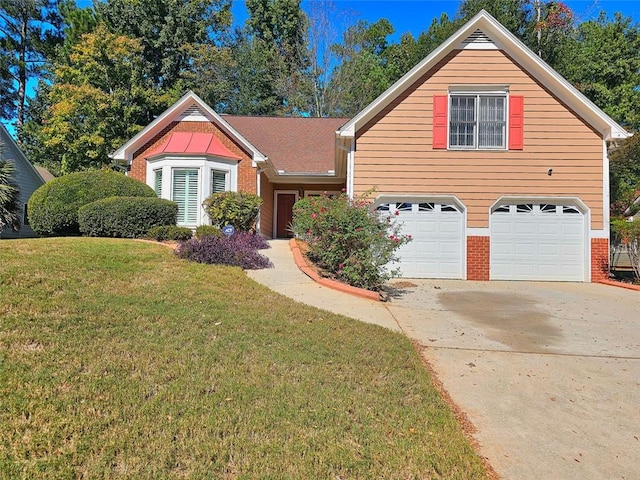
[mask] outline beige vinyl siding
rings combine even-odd
[[[489,207],[502,195],[532,196],[579,196],[591,209],[592,229],[603,229],[603,181],[602,138],[554,97],[501,51],[462,50],[454,52],[402,95],[357,134],[355,168],[355,190],[357,194],[376,186],[376,194],[410,193],[421,194],[454,194],[468,207],[468,227],[488,228],[489,224]],[[433,95],[447,95],[449,87],[455,85],[506,85],[511,95],[524,95],[524,149],[520,151],[494,150],[477,151],[432,150]],[[547,176],[548,168],[553,168],[553,176]]]

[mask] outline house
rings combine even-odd
[[[14,232],[9,229],[5,229],[0,232],[0,238],[8,238],[29,237],[36,236],[29,224],[27,209],[27,203],[32,193],[39,187],[45,183],[44,179],[19,148],[15,141],[3,125],[0,124],[0,160],[8,160],[13,162],[15,167],[15,181],[19,188],[20,194],[20,201],[22,208],[21,220],[22,226],[18,232]]]
[[[345,189],[351,197],[375,188],[374,209],[391,213],[414,239],[400,250],[400,268],[405,277],[510,280],[594,281],[608,277],[609,207],[607,144],[628,137],[628,133],[560,76],[483,10],[353,119],[270,118],[220,116],[190,92],[113,154],[113,158],[129,164],[130,175],[154,187],[160,196],[176,200],[180,207],[180,223],[190,226],[208,222],[200,204],[211,192],[228,189],[255,192],[264,198],[259,225],[260,232],[268,237],[287,237],[292,205],[300,197]]]

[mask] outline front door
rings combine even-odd
[[[288,238],[293,236],[293,234],[289,229],[292,219],[292,209],[296,199],[296,193],[277,193],[276,200],[277,205],[276,216],[276,238]]]

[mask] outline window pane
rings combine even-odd
[[[475,146],[475,129],[476,119],[475,97],[455,96],[451,96],[449,134],[449,140],[450,146],[456,147],[471,147]]]
[[[479,98],[478,126],[478,144],[479,148],[499,148],[504,147],[505,129],[505,97],[488,96]]]
[[[178,205],[178,224],[187,225],[194,225],[197,223],[198,205],[198,170],[174,170],[173,175],[172,198]]]
[[[218,171],[212,171],[211,193],[221,193],[226,191],[226,172]]]
[[[158,170],[154,170],[154,189],[158,197],[161,197],[162,191],[162,171],[163,170],[159,169]]]

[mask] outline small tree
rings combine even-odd
[[[13,177],[15,172],[15,168],[12,162],[8,161],[0,160],[0,231],[8,227],[16,232],[20,229],[21,223],[21,214],[20,194],[18,186],[14,182]]]
[[[259,196],[251,193],[229,192],[216,193],[207,198],[203,203],[206,212],[211,220],[213,225],[219,228],[229,225],[233,226],[237,231],[244,231],[246,232],[254,230],[262,201]]]
[[[309,248],[308,254],[313,261],[340,280],[354,286],[370,289],[378,289],[388,280],[399,274],[398,270],[389,269],[391,263],[397,261],[395,253],[398,248],[410,240],[410,236],[400,235],[400,225],[396,224],[390,215],[381,215],[371,209],[365,194],[351,201],[345,194],[334,199],[327,196],[306,198],[295,203],[292,229],[297,236],[307,241]]]
[[[628,221],[622,218],[612,220],[611,226],[617,243],[627,246],[627,250],[634,273],[637,280],[640,280],[640,221]]]

